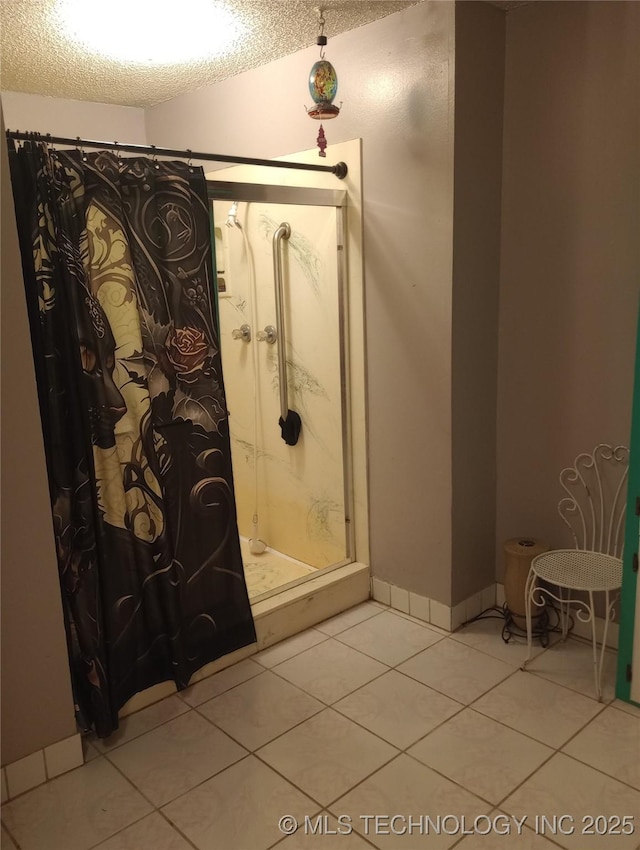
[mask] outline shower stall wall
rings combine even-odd
[[[238,200],[232,184],[224,184],[217,201],[213,183],[208,186],[213,201],[222,360],[229,417],[237,510],[248,589],[252,599],[323,569],[353,561],[350,534],[350,491],[346,362],[347,348],[344,284],[342,192],[258,186],[253,196],[261,200]],[[299,414],[303,426],[296,446],[283,441],[279,420],[281,416],[279,350],[286,351],[288,407]],[[284,338],[279,340],[273,256],[275,231],[284,223],[290,226],[290,236],[282,240],[282,323]],[[253,197],[249,185],[234,189],[247,199]],[[275,203],[284,196],[288,203]]]

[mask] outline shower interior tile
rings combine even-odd
[[[249,551],[249,542],[241,537],[241,547],[245,578],[250,600],[266,592],[276,589],[297,579],[312,575],[317,573],[317,569],[290,558],[285,557],[272,550],[268,549],[262,554],[254,555]]]

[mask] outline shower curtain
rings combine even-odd
[[[122,159],[108,152],[56,151],[37,140],[9,152],[37,381],[73,688],[79,722],[105,738],[118,726],[118,710],[134,694],[161,681],[174,680],[179,690],[202,665],[256,640],[244,577],[236,521],[227,417],[213,294],[213,269],[206,185],[202,170],[183,163],[139,158]]]

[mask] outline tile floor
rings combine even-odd
[[[3,807],[2,850],[200,850],[339,850],[449,848],[464,850],[637,850],[640,846],[640,709],[614,700],[615,655],[607,653],[605,702],[594,701],[590,673],[590,647],[574,639],[539,652],[530,672],[520,672],[524,643],[503,644],[498,620],[483,620],[452,635],[369,601],[127,718],[109,742],[87,742],[87,764],[20,796]],[[277,823],[285,814],[298,821],[298,833],[285,838]],[[592,822],[594,832],[610,834],[582,834]]]

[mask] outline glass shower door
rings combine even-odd
[[[253,598],[326,568],[350,562],[346,458],[344,317],[338,244],[339,212],[335,206],[214,201],[214,223],[218,273],[222,360],[228,406],[238,518],[249,591]],[[284,222],[291,227],[290,238],[282,240],[283,313],[285,337],[288,407],[299,414],[303,426],[297,445],[285,444],[280,427],[280,397],[276,306],[273,255],[273,234]]]

